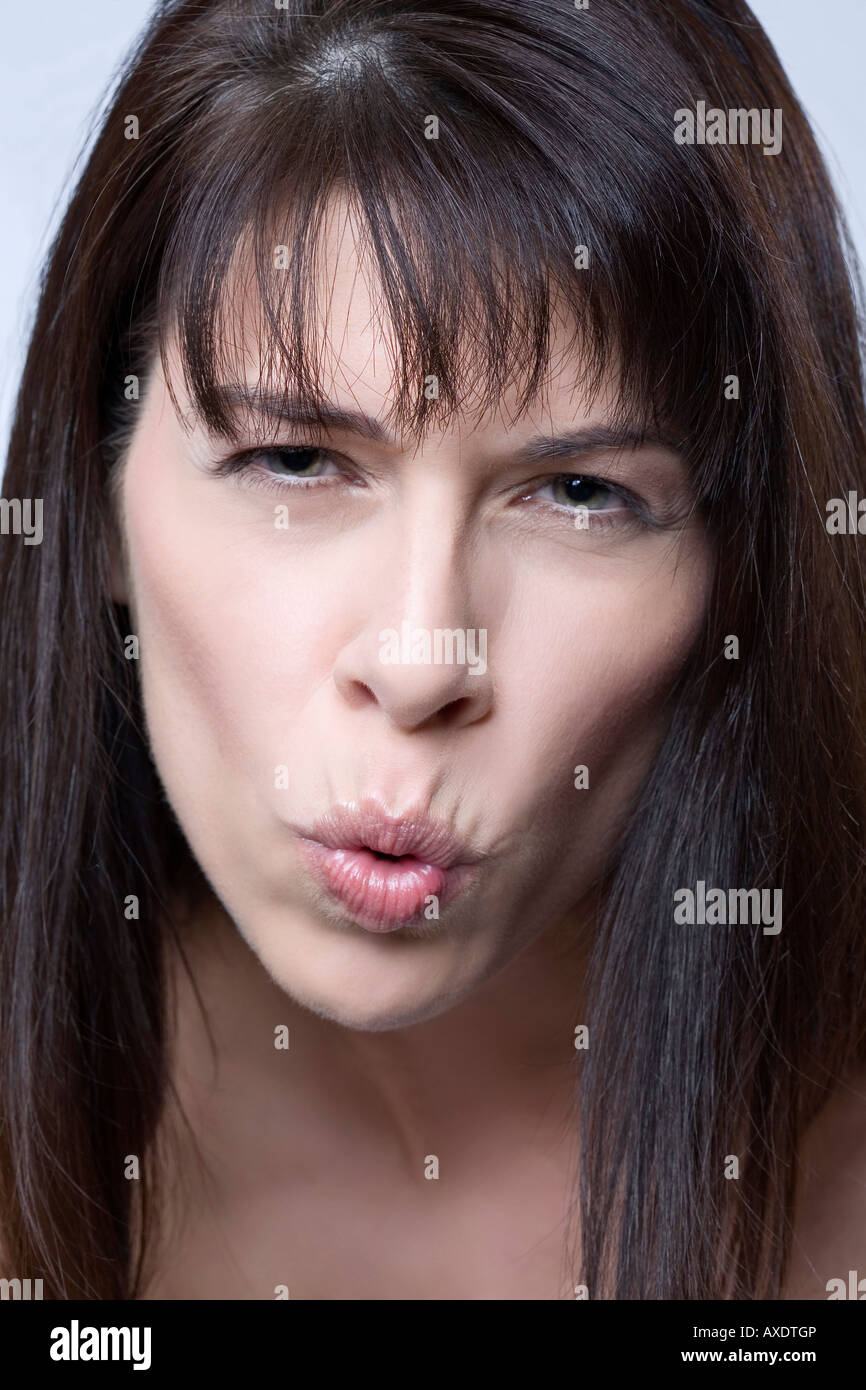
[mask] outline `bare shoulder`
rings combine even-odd
[[[802,1143],[798,1165],[798,1190],[791,1261],[783,1297],[790,1299],[866,1298],[866,1067],[862,1067],[839,1086],[823,1111],[817,1116]]]

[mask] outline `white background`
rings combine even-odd
[[[0,124],[5,136],[0,168],[6,192],[0,230],[0,447],[5,457],[11,412],[33,310],[40,262],[73,185],[76,164],[92,133],[92,124],[122,59],[152,10],[150,0],[40,0],[36,3],[6,0],[0,63]],[[866,56],[866,0],[752,0],[752,7],[770,37],[811,120],[846,210],[862,263],[866,264],[866,117],[862,69]]]

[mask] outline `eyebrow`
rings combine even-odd
[[[326,400],[318,401],[318,417],[294,395],[256,390],[240,386],[218,385],[217,391],[220,402],[228,409],[240,408],[276,421],[319,429],[347,432],[384,446],[393,447],[399,442],[377,418],[362,411],[343,407]],[[642,429],[632,425],[616,426],[595,424],[558,434],[539,434],[522,443],[511,457],[519,466],[546,463],[563,456],[571,458],[602,452],[627,452],[650,447],[660,447],[676,453],[682,452],[683,444],[667,431],[654,427]]]

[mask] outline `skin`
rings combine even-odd
[[[513,393],[493,415],[462,414],[445,427],[383,446],[342,430],[315,442],[328,450],[325,485],[303,488],[265,471],[219,478],[212,467],[236,449],[194,425],[178,376],[179,417],[157,366],[146,390],[117,491],[121,544],[114,597],[130,603],[140,644],[142,689],[152,751],[170,802],[213,891],[213,901],[184,927],[184,943],[214,1031],[215,1057],[184,971],[172,957],[168,973],[176,997],[175,1080],[214,1179],[203,1182],[181,1125],[165,1127],[178,1176],[148,1297],[270,1298],[284,1284],[293,1298],[573,1298],[563,1234],[578,1149],[573,1115],[578,1069],[574,1041],[598,883],[667,728],[666,695],[696,639],[706,607],[713,555],[699,518],[686,519],[690,497],[686,463],[662,445],[529,467],[514,456],[530,437],[605,424],[616,395],[612,380],[592,403],[580,396],[581,363],[566,353],[560,324],[546,386],[525,416],[512,419]],[[333,804],[372,796],[394,815],[417,803],[448,822],[486,855],[474,888],[443,909],[440,921],[377,936],[361,928],[309,878],[289,823],[309,824]],[[390,403],[389,343],[355,253],[351,220],[337,201],[326,229],[327,397],[383,419]],[[453,665],[383,665],[378,634],[406,620],[414,627],[487,629],[486,674]],[[615,495],[592,494],[608,527],[581,532],[554,478],[563,472],[591,474],[634,491],[664,527],[643,528]],[[243,372],[254,386],[259,368],[255,306],[246,298],[232,328]],[[309,430],[270,424],[269,442],[309,445]],[[590,788],[574,789],[576,764],[589,767]],[[290,1049],[274,1048],[276,1026],[290,1027]],[[275,527],[275,505],[288,505],[289,529]],[[289,787],[275,787],[275,766],[289,766]],[[439,1180],[424,1177],[430,1154],[439,1157]]]
[[[862,1284],[857,1300],[866,1299],[866,1068],[857,1068],[839,1084],[831,1083],[828,1103],[809,1128],[802,1143],[797,1162],[797,1196],[791,1257],[783,1291],[785,1299],[826,1300],[830,1291],[838,1295],[838,1285],[828,1291],[828,1281],[842,1279],[846,1286],[846,1297],[850,1297],[849,1270],[856,1270]]]

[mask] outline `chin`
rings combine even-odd
[[[298,934],[290,949],[286,949],[285,928],[251,932],[239,929],[271,978],[291,999],[320,1017],[345,1028],[361,1031],[390,1031],[424,1022],[450,1010],[473,990],[475,981],[444,979],[437,944],[441,945],[441,934],[410,937],[402,932],[377,936],[343,920],[344,931],[335,935],[332,928],[325,928],[330,938],[326,943]],[[310,924],[311,933],[321,934],[323,927]]]
[[[348,1030],[362,1032],[380,1032],[395,1031],[425,1022],[448,1010],[453,1005],[451,1000],[419,1003],[407,1000],[403,1007],[394,1006],[370,1009],[356,1006],[356,1002],[306,999],[295,995],[296,1001],[321,1018]]]
[[[364,1032],[393,1031],[419,1024],[446,1012],[457,1004],[461,996],[431,996],[422,989],[397,995],[394,991],[362,993],[357,984],[342,995],[322,980],[320,988],[299,989],[296,983],[286,980],[279,983],[298,1003],[323,1019],[347,1029]]]

